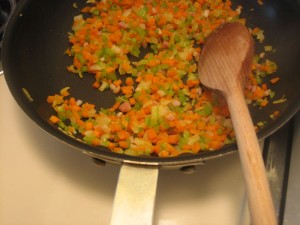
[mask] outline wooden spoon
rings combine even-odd
[[[277,225],[275,212],[259,145],[252,121],[245,100],[243,93],[246,76],[250,74],[254,52],[254,45],[253,40],[247,28],[238,22],[233,23],[226,23],[220,27],[210,35],[203,49],[200,59],[198,72],[202,83],[208,87],[220,91],[224,96],[227,102],[234,128],[246,185],[246,189],[252,225]]]

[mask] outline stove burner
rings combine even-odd
[[[2,39],[2,35],[8,20],[14,9],[16,5],[16,1],[14,0],[1,0],[0,3],[0,34]]]
[[[0,0],[0,75],[2,75],[3,74],[1,60],[2,60],[1,56],[2,44],[2,39],[3,33],[7,24],[8,20],[15,8],[17,3],[16,4],[16,0]]]

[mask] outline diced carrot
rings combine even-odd
[[[182,146],[182,149],[186,151],[187,150],[191,150],[192,149],[192,145],[186,144]]]
[[[136,81],[138,84],[143,78],[141,76],[137,76]]]
[[[123,149],[127,149],[129,146],[127,141],[120,141],[119,144],[119,146],[123,148]]]
[[[127,77],[125,83],[129,86],[133,86],[134,84],[134,82],[132,78],[131,77]]]
[[[135,105],[136,101],[135,98],[130,98],[129,101],[130,105]]]
[[[107,73],[113,73],[115,70],[115,68],[113,67],[107,67],[106,70]]]
[[[197,142],[193,144],[192,147],[193,152],[197,153],[198,152],[201,150],[201,146],[199,142]]]
[[[125,86],[121,87],[121,89],[122,93],[126,95],[127,94],[132,94],[133,92],[133,87],[131,86]]]
[[[263,99],[261,103],[260,102],[260,106],[264,107],[268,104],[268,100],[267,99]]]
[[[174,134],[172,135],[168,135],[168,143],[170,144],[174,144],[174,145],[178,143],[179,139],[179,135],[178,134]]]
[[[91,144],[94,146],[98,146],[102,143],[101,142],[99,139],[95,138],[93,139]]]
[[[146,133],[148,138],[153,141],[154,140],[158,137],[156,131],[152,128],[151,128],[147,130]]]
[[[154,75],[152,73],[149,73],[145,74],[145,81],[153,81]]]
[[[222,145],[222,143],[218,141],[212,140],[213,141],[209,142],[209,147],[212,149],[219,149]]]
[[[167,71],[167,76],[171,77],[175,77],[177,75],[177,71],[173,69],[171,69]]]
[[[168,157],[170,154],[168,151],[164,150],[158,153],[160,157]]]
[[[111,149],[115,152],[119,152],[119,153],[123,151],[123,149],[119,147],[114,147]]]
[[[82,65],[78,59],[76,58],[75,57],[73,63],[76,68],[79,69],[83,66]]]
[[[95,81],[92,86],[92,87],[97,89],[98,88],[100,87],[100,83],[97,81]]]
[[[86,121],[85,126],[85,130],[92,130],[93,128],[93,123],[89,121]]]
[[[118,132],[117,130],[117,135],[120,140],[125,140],[129,137],[129,133],[127,131],[123,130],[119,130]]]
[[[158,60],[152,59],[154,60],[150,60],[147,65],[150,67],[153,67],[158,65],[159,63],[160,65],[160,60]]]
[[[50,104],[52,104],[54,101],[55,97],[53,96],[48,96],[47,98],[47,102]]]
[[[51,115],[49,119],[52,123],[58,123],[60,120],[57,116]]]
[[[124,63],[119,66],[127,73],[129,73],[132,67],[131,66],[129,63]]]
[[[262,90],[266,91],[267,89],[267,84],[263,83],[265,84],[262,84]]]
[[[170,66],[171,67],[175,66],[176,62],[174,59],[164,59],[163,61],[162,59],[162,64],[166,64]]]
[[[76,105],[76,101],[75,98],[71,97],[69,100],[69,104],[72,105]]]
[[[122,126],[118,123],[111,123],[110,126],[111,132],[116,132],[121,130],[122,128]]]
[[[196,79],[198,80],[187,80],[187,86],[189,87],[193,87],[199,84],[200,82],[200,80]]]
[[[102,130],[98,128],[94,128],[93,132],[96,137],[100,137],[103,133],[103,131]]]
[[[122,80],[120,79],[116,80],[113,82],[114,85],[119,86],[122,84]]]
[[[280,79],[279,77],[278,77],[274,77],[276,78],[273,78],[269,81],[273,84],[277,83]]]

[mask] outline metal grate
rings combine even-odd
[[[293,136],[294,128],[294,119],[293,119],[272,135],[265,140],[263,151],[263,157],[265,162],[266,168],[274,203],[278,218],[279,225],[283,224],[284,215],[287,190],[289,169],[292,149]]]

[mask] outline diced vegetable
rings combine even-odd
[[[105,146],[114,152],[132,155],[147,155],[163,157],[176,156],[185,153],[196,153],[200,151],[215,150],[235,141],[233,129],[227,105],[215,94],[202,88],[197,73],[197,66],[202,46],[211,32],[225,22],[237,21],[244,24],[246,20],[240,17],[242,6],[232,9],[230,0],[155,0],[151,1],[141,0],[109,0],[103,1],[89,0],[87,6],[82,10],[82,14],[75,16],[72,31],[68,36],[71,47],[65,51],[67,55],[73,58],[73,64],[67,67],[68,71],[77,74],[83,79],[88,73],[96,78],[91,86],[101,92],[108,91],[116,94],[115,102],[112,108],[96,110],[95,105],[70,96],[68,87],[62,89],[59,94],[47,97],[47,101],[56,110],[56,115],[52,115],[49,120],[69,135],[78,137],[87,143],[94,146]],[[263,52],[254,58],[252,72],[248,77],[245,92],[247,101],[264,108],[269,102],[269,98],[273,98],[275,94],[266,84],[275,84],[279,81],[279,77],[273,77],[269,82],[265,82],[265,77],[276,72],[277,68],[276,64],[270,60],[266,59],[266,53],[273,52],[273,47],[266,45]],[[261,43],[264,38],[263,30],[256,27],[251,30],[253,36]],[[276,104],[286,101],[284,97],[272,102]],[[275,111],[271,116],[272,119],[278,116],[279,112]],[[258,127],[264,126],[266,122],[258,122]],[[144,54],[144,48],[148,48],[148,53]]]

